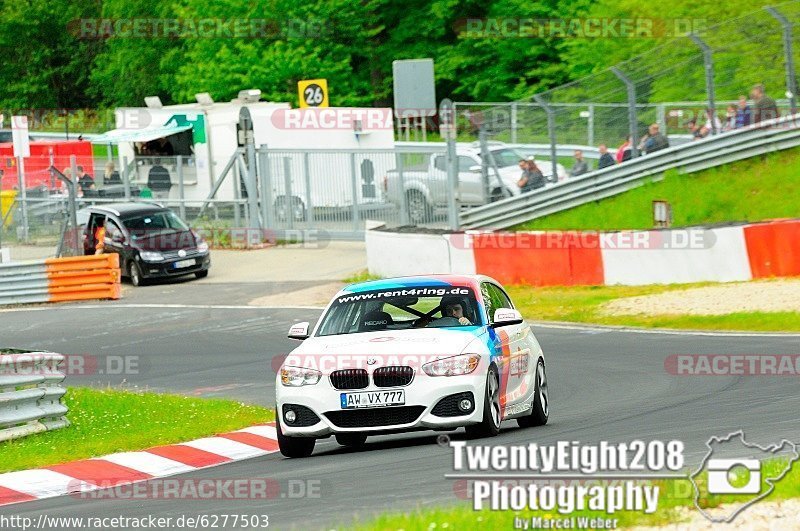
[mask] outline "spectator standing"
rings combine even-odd
[[[659,125],[656,123],[652,123],[648,129],[648,134],[645,138],[642,146],[645,153],[649,154],[669,147],[669,142],[666,136],[661,133],[659,129]]]
[[[732,130],[736,128],[737,110],[736,105],[729,105],[727,109],[726,120],[723,126],[723,131],[727,132]]]
[[[114,162],[108,162],[105,167],[103,183],[105,185],[115,185],[122,184],[121,178],[119,172],[115,170]]]
[[[587,173],[589,170],[588,164],[583,157],[583,154],[581,150],[575,150],[574,154],[575,162],[570,171],[570,177],[575,177]]]
[[[632,137],[628,136],[625,141],[621,144],[617,150],[615,158],[617,163],[620,163],[631,158],[632,155],[631,150],[631,138]]]
[[[517,183],[522,193],[529,192],[544,187],[546,183],[545,177],[533,160],[521,160],[519,164],[523,172],[521,177]]]
[[[743,95],[739,97],[739,101],[737,110],[736,115],[736,121],[735,128],[739,128],[747,126],[752,123],[752,112],[747,102],[747,97]]]
[[[718,133],[722,131],[722,124],[720,119],[714,113],[711,109],[706,109],[705,113],[706,117],[706,121],[704,126],[708,131],[712,131]]]
[[[766,120],[777,118],[779,114],[776,103],[773,99],[766,95],[765,90],[763,85],[759,84],[760,85],[755,85],[751,91],[751,96],[754,101],[753,118],[753,123],[759,123]]]
[[[601,156],[598,163],[598,169],[602,169],[607,167],[614,166],[616,163],[614,157],[609,153],[606,145],[602,144],[597,147]]]
[[[95,182],[92,176],[85,172],[83,166],[77,166],[78,180],[78,184],[80,188],[84,195],[89,191],[95,189]]]

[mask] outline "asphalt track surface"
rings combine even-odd
[[[521,430],[512,422],[504,423],[500,436],[484,442],[498,444],[554,443],[561,440],[584,442],[677,439],[685,441],[688,466],[701,460],[709,437],[743,429],[749,441],[764,445],[787,439],[800,443],[800,395],[797,391],[797,377],[785,376],[672,376],[664,368],[664,359],[671,354],[800,354],[800,336],[756,335],[704,335],[641,333],[603,329],[567,329],[533,326],[545,351],[552,409],[548,426]],[[190,307],[147,307],[130,299],[123,304],[99,304],[0,314],[0,336],[3,345],[96,355],[139,356],[143,361],[139,374],[124,375],[127,385],[204,396],[222,396],[268,405],[274,404],[273,357],[287,352],[294,343],[284,337],[291,322],[315,319],[320,312],[311,309],[211,308],[193,301]],[[452,472],[452,450],[437,444],[434,432],[419,433],[370,438],[363,450],[344,450],[331,439],[318,441],[313,457],[292,461],[275,454],[187,474],[183,478],[206,479],[271,478],[279,483],[282,494],[271,500],[89,500],[64,497],[0,508],[2,516],[158,516],[248,514],[268,514],[272,529],[317,529],[344,528],[383,512],[462,503],[455,482],[443,476]],[[288,492],[289,483],[300,480],[318,481],[319,497],[294,499]],[[119,385],[122,375],[89,375],[70,378],[71,385]]]

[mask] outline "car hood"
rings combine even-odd
[[[312,366],[339,358],[342,363],[351,360],[354,366],[361,366],[363,361],[372,358],[376,366],[404,364],[419,365],[441,358],[461,354],[471,346],[475,352],[484,352],[486,327],[475,326],[456,329],[421,329],[397,331],[383,331],[308,338],[287,357],[287,365]]]

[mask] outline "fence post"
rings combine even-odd
[[[359,230],[359,214],[358,191],[358,183],[355,160],[355,153],[351,152],[350,156],[351,176],[352,194],[353,203],[352,210],[353,231],[357,233]]]
[[[448,190],[447,198],[448,214],[448,225],[451,230],[458,230],[459,226],[458,209],[459,183],[458,175],[459,173],[458,158],[456,149],[455,128],[455,114],[452,101],[448,99],[444,99],[440,104],[439,111],[442,132],[447,144],[446,155]],[[512,103],[512,134],[513,136],[515,118],[513,117],[515,113],[516,104]]]
[[[77,210],[76,206],[78,186],[77,163],[77,159],[75,155],[70,155],[70,161],[71,175],[69,187],[70,214],[74,229],[75,247],[77,255],[82,254],[82,247],[80,235],[78,234],[77,215]]]
[[[589,113],[587,124],[588,133],[587,134],[587,145],[594,146],[594,128],[595,108],[595,104],[588,104],[588,115]]]
[[[272,196],[271,167],[270,169],[268,146],[265,144],[259,147],[259,173],[261,181],[261,211],[265,226],[270,229],[274,228],[274,222]]]
[[[27,189],[23,157],[17,157],[18,182],[21,199],[22,223],[22,233],[19,235],[24,243],[29,243],[29,221],[28,212]]]
[[[122,156],[122,163],[121,174],[123,182],[124,188],[124,192],[126,201],[130,201],[131,197],[131,192],[129,170],[128,161],[127,156]]]
[[[404,177],[404,168],[403,153],[401,152],[395,151],[396,155],[397,167],[399,182],[400,210],[400,224],[404,226],[409,224],[407,204],[407,198],[405,190]]]
[[[665,107],[663,103],[656,104],[656,117],[657,115],[656,121],[659,125],[660,129],[664,135],[668,134],[666,119],[666,114]]]
[[[291,178],[291,157],[283,157],[284,167],[284,213],[286,220],[288,229],[293,229],[293,223],[292,200],[293,196]]]
[[[256,174],[256,168],[255,147],[252,134],[248,131],[245,151],[246,157],[246,183],[248,198],[249,224],[248,229],[248,244],[261,243],[261,235],[253,233],[256,231],[260,232],[263,227],[261,222],[258,201],[258,190]]]
[[[309,154],[306,150],[304,153],[304,175],[306,191],[306,215],[308,222],[314,222],[313,205],[311,188],[310,167]]]
[[[176,161],[177,159],[177,172],[180,204],[179,205],[179,212],[182,219],[186,219],[185,203],[184,202],[185,198],[184,179],[182,164],[183,160],[181,155],[178,155]]]
[[[636,103],[636,91],[635,84],[620,70],[616,67],[612,67],[611,71],[626,85],[628,103],[629,125],[629,134],[631,137],[631,154],[632,158],[638,157],[638,123]]]
[[[786,17],[775,8],[767,5],[765,9],[782,25],[785,60],[786,84],[787,95],[789,96],[791,113],[793,116],[797,111],[796,82],[794,66],[792,34],[793,25]]]
[[[241,229],[241,223],[240,216],[241,214],[240,209],[241,191],[240,193],[241,183],[241,174],[238,162],[239,152],[237,151],[234,155],[232,170],[233,172],[234,200],[234,224],[236,229]]]
[[[708,112],[711,116],[709,118],[711,125],[712,134],[717,134],[716,119],[714,85],[714,75],[713,56],[712,49],[704,41],[694,34],[689,34],[688,37],[702,50],[704,61],[706,84],[706,88],[708,103]]]
[[[518,110],[517,102],[511,102],[511,115],[510,119],[511,125],[511,143],[517,143]],[[453,119],[453,123],[455,123],[455,119]],[[455,113],[453,110],[454,115],[455,117]]]
[[[551,164],[551,182],[558,182],[557,163],[556,134],[555,127],[555,113],[552,107],[548,105],[541,95],[536,94],[533,97],[536,102],[545,110],[547,117],[547,123],[550,146]]]

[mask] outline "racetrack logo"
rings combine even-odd
[[[223,478],[205,479],[183,478],[157,478],[144,482],[122,482],[117,479],[89,481],[74,480],[68,484],[68,491],[72,497],[83,500],[206,500],[258,500],[283,498],[294,499],[321,499],[321,479],[298,479],[280,480],[269,478]]]
[[[800,376],[800,354],[672,354],[667,357],[664,362],[665,371],[669,374],[676,376]]]
[[[301,109],[276,109],[271,116],[271,121],[274,127],[281,130],[348,130],[353,131],[394,130],[392,110],[388,108],[303,108]]]

